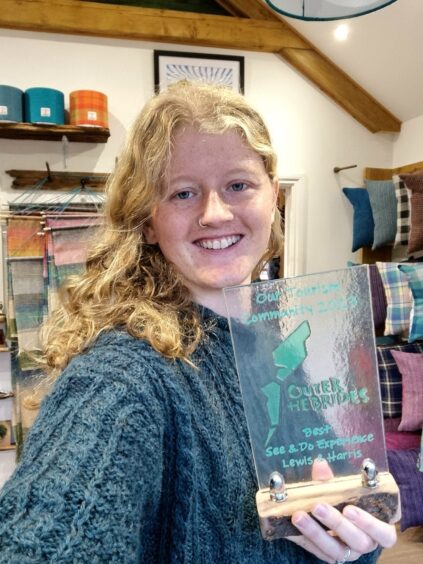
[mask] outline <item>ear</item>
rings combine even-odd
[[[273,213],[276,211],[278,198],[279,194],[279,179],[276,177],[275,177],[272,182],[272,186],[274,195],[274,202],[273,209]]]
[[[151,219],[149,219],[145,226],[144,225],[143,232],[144,236],[148,244],[156,244],[158,241],[158,239]]]

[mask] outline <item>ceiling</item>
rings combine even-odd
[[[398,0],[385,8],[367,15],[342,21],[316,22],[306,22],[291,18],[286,18],[289,23],[389,110],[403,122],[423,114],[423,72],[422,68],[423,46],[422,24],[423,20],[423,0]],[[349,38],[342,43],[333,37],[333,31],[340,23],[347,23],[350,29]]]

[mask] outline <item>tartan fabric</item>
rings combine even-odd
[[[56,266],[68,265],[72,264],[85,263],[86,259],[87,247],[95,232],[95,228],[85,227],[76,227],[78,228],[56,229],[52,230],[52,238],[54,262]]]
[[[399,335],[408,336],[410,324],[410,317],[412,305],[412,295],[408,283],[407,277],[398,269],[399,263],[393,263],[377,262],[376,264],[379,270],[382,280],[384,286],[387,303],[387,313],[385,323],[384,335]]]
[[[9,219],[7,226],[7,254],[9,258],[14,257],[42,257],[44,252],[44,241],[42,236],[38,235],[41,229],[40,220],[21,219]]]
[[[374,263],[369,266],[369,271],[371,295],[373,315],[374,325],[376,329],[383,328],[385,323],[387,312],[387,303],[383,283],[378,268]]]
[[[85,124],[102,127],[108,127],[108,111],[107,96],[100,92],[88,90],[78,90],[70,93],[70,123],[76,125],[83,125]]]
[[[422,429],[423,425],[423,411],[422,407],[423,389],[423,353],[413,353],[393,350],[392,354],[396,362],[402,377],[402,415],[400,424],[398,428],[399,431],[417,431]]]
[[[418,467],[418,460],[419,448],[414,449],[396,450],[387,452],[389,470],[393,476],[400,490],[401,514],[400,528],[402,532],[411,527],[421,526],[423,522],[423,474],[420,473]]]
[[[38,332],[43,319],[44,296],[43,271],[43,263],[42,258],[33,260],[20,259],[8,261],[11,274],[12,286],[19,351],[19,363],[22,369],[31,368],[35,365],[30,359],[30,355],[39,348]]]
[[[411,223],[408,246],[407,251],[409,255],[423,250],[423,171],[418,171],[418,172],[407,174],[401,174],[400,178],[404,181],[406,186],[411,190]]]
[[[414,344],[394,345],[390,344],[384,345],[380,345],[376,346],[378,365],[383,417],[388,418],[402,417],[402,378],[400,372],[392,354],[392,350],[401,352],[418,353],[423,353],[423,344],[413,343]]]
[[[374,229],[374,235],[372,249],[376,249],[384,245],[394,242],[396,234],[396,199],[394,186],[392,180],[386,181],[379,181],[365,180],[365,186],[368,191],[373,218],[375,226]]]
[[[397,228],[394,246],[408,245],[410,226],[410,191],[406,186],[403,180],[398,175],[394,175],[393,180],[397,204]]]
[[[81,273],[85,268],[85,250],[88,240],[87,233],[95,230],[92,226],[101,223],[101,217],[97,216],[78,217],[63,216],[45,219],[46,226],[51,229],[44,232],[44,237],[39,235],[41,228],[40,219],[8,219],[7,231],[8,335],[12,348],[12,383],[15,395],[14,418],[14,428],[17,444],[17,451],[19,455],[24,439],[38,412],[37,402],[44,394],[48,387],[49,381],[35,364],[34,354],[39,348],[39,328],[46,316],[58,306],[58,289],[63,280],[71,274]],[[55,251],[53,241],[53,233],[57,233],[56,249],[59,265],[55,264]]]
[[[410,265],[400,265],[399,268],[402,273],[407,277],[409,286],[411,290],[413,301],[410,319],[410,331],[408,339],[409,342],[413,342],[417,340],[423,339],[423,263]]]

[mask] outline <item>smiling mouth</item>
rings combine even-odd
[[[219,238],[217,239],[203,239],[195,242],[196,245],[202,248],[212,250],[220,250],[228,248],[234,245],[241,240],[242,236],[240,235],[234,235],[232,236]]]

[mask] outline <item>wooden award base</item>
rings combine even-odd
[[[293,484],[287,487],[287,498],[283,501],[277,502],[270,499],[269,489],[260,489],[256,495],[256,501],[262,535],[265,540],[273,540],[279,538],[301,534],[297,528],[291,524],[291,515],[299,509],[310,513],[312,509],[320,500],[335,507],[340,511],[347,505],[354,505],[365,510],[386,523],[396,523],[401,517],[399,490],[397,485],[391,474],[387,472],[380,472],[378,476],[379,484],[374,488],[364,487],[360,475],[349,476],[337,478],[322,482],[313,481]]]

